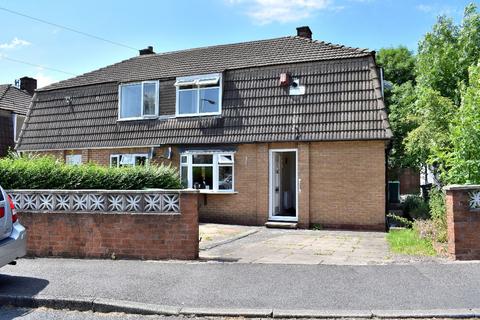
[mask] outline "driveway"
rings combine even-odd
[[[211,224],[207,226],[202,225],[199,232],[206,238],[215,239],[214,231],[224,229],[229,230],[234,229],[236,233],[230,233],[231,237],[225,236],[225,232],[219,231],[224,235],[221,242],[201,243],[200,258],[207,260],[247,263],[285,264],[315,264],[338,265],[365,265],[399,263],[418,261],[436,261],[441,259],[435,258],[424,258],[400,256],[390,253],[386,237],[386,233],[380,232],[340,231],[322,230],[293,230],[271,229],[260,227],[248,227]]]

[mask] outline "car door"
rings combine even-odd
[[[10,207],[7,196],[3,189],[0,186],[0,240],[2,240],[10,236],[11,234],[13,225],[12,224],[12,220]]]

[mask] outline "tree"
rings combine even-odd
[[[413,129],[413,124],[409,116],[412,110],[412,106],[415,100],[415,92],[414,87],[415,77],[414,73],[415,63],[415,55],[404,46],[400,46],[395,48],[383,48],[378,51],[376,58],[378,65],[382,67],[384,71],[384,79],[390,83],[389,87],[385,88],[385,102],[388,108],[390,125],[393,133],[392,146],[389,161],[389,168],[406,167],[411,167],[413,164],[410,158],[405,155],[404,145],[403,141],[409,131]]]
[[[376,58],[378,65],[383,68],[384,74],[384,79],[395,85],[401,85],[409,81],[415,82],[415,76],[414,72],[415,66],[415,57],[412,52],[408,50],[405,46],[400,46],[395,48],[383,48],[378,51]]]
[[[414,123],[415,128],[408,133],[404,141],[406,153],[411,159],[415,159],[416,163],[424,165],[429,164],[435,173],[440,168],[444,168],[437,155],[446,151],[450,145],[449,128],[452,120],[456,113],[457,108],[453,102],[448,98],[442,96],[439,91],[429,88],[417,87],[416,100],[411,118]]]
[[[463,138],[463,148],[468,138],[460,133],[464,131],[454,122],[461,123],[460,119],[466,118],[465,113],[473,107],[464,107],[462,101],[462,87],[471,86],[469,77],[476,75],[474,71],[469,75],[468,71],[470,66],[477,63],[480,58],[480,16],[474,3],[466,7],[461,25],[455,25],[452,19],[442,16],[433,27],[432,31],[426,34],[419,44],[416,67],[416,100],[413,117],[417,127],[409,132],[404,140],[406,156],[411,159],[415,159],[424,164],[429,164],[433,171],[439,174],[442,183],[456,180],[455,175],[463,175],[457,181],[470,181],[469,175],[457,168],[461,158],[463,167],[472,166],[475,160],[471,155],[464,155],[459,158],[459,146]],[[463,93],[464,98],[475,99],[471,94]],[[456,128],[453,132],[452,126]]]
[[[480,63],[469,68],[469,85],[462,90],[462,103],[451,126],[450,136],[452,148],[442,153],[438,153],[438,157],[441,158],[446,165],[443,176],[444,180],[449,183],[467,183],[480,184]]]
[[[419,44],[416,68],[417,80],[419,87],[424,87],[431,88],[437,91],[444,97],[450,98],[456,105],[460,105],[460,86],[464,83],[468,83],[468,69],[471,65],[476,64],[480,57],[480,14],[478,14],[476,5],[472,3],[465,8],[463,19],[461,25],[455,25],[452,19],[445,16],[439,17],[437,22],[433,27],[432,31],[426,34]]]
[[[388,103],[390,127],[393,133],[390,156],[389,157],[389,168],[414,167],[419,167],[420,163],[418,158],[407,153],[405,149],[405,139],[409,133],[418,126],[416,120],[413,116],[414,108],[417,97],[416,96],[415,87],[411,80],[400,85],[394,85],[391,91],[391,96]]]

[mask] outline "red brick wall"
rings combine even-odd
[[[420,173],[418,169],[412,168],[394,168],[389,170],[388,174],[389,176],[389,181],[400,181],[400,194],[418,194],[420,191]]]
[[[29,255],[40,257],[54,256],[84,258],[110,258],[114,253],[117,258],[146,259],[198,259],[198,194],[181,194],[180,202],[181,214],[132,214],[124,213],[120,214],[104,213],[19,213],[20,222],[27,228],[27,250]]]
[[[473,188],[451,187],[447,187],[446,196],[446,203],[448,230],[448,253],[454,258],[460,260],[476,260],[480,259],[480,209],[469,209],[469,192],[473,191]],[[480,191],[480,187],[475,189]]]

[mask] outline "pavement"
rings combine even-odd
[[[0,270],[0,301],[5,304],[12,304],[23,307],[69,308],[102,312],[115,311],[150,314],[270,317],[312,317],[341,316],[365,318],[387,316],[395,317],[420,315],[441,317],[447,315],[480,316],[480,263],[420,263],[404,265],[372,265],[362,266],[222,263],[218,262],[186,262],[174,261],[166,262],[114,260],[44,259],[19,259],[17,266],[6,266]]]
[[[446,259],[432,257],[404,256],[391,253],[386,238],[386,233],[382,232],[339,231],[333,230],[288,230],[214,224],[205,224],[200,226],[201,241],[200,246],[200,259],[246,263],[283,264],[314,264],[337,265],[363,265],[409,263],[421,261],[440,262]]]

